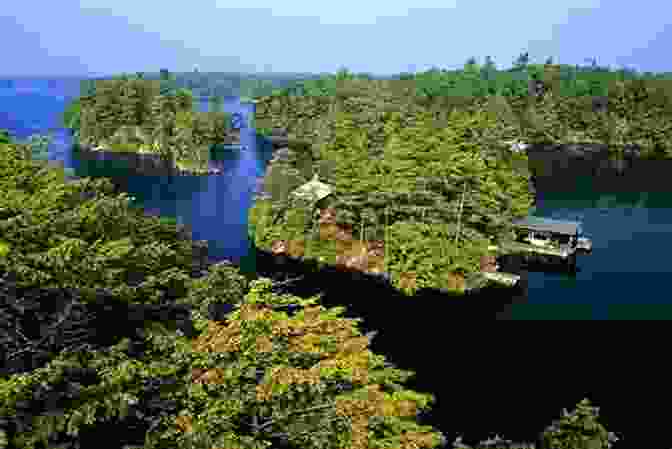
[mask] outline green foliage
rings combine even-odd
[[[164,85],[172,79],[170,73],[162,72],[162,81],[136,76],[122,76],[105,80],[97,80],[92,95],[80,97],[67,107],[63,120],[72,125],[80,144],[88,146],[99,146],[106,150],[121,152],[136,152],[140,151],[157,154],[171,160],[181,160],[184,165],[203,167],[208,163],[210,147],[219,143],[227,143],[231,138],[231,115],[220,111],[202,112],[194,110],[194,95],[189,89],[173,87],[167,90]]]
[[[309,179],[314,171],[321,172],[320,179],[335,188],[332,206],[338,210],[339,223],[358,229],[367,228],[369,240],[386,240],[387,271],[391,272],[393,281],[399,281],[403,273],[416,273],[416,287],[446,287],[450,274],[458,270],[469,272],[479,269],[479,258],[485,252],[490,238],[506,233],[507,223],[515,216],[525,215],[532,201],[528,188],[528,174],[514,169],[514,162],[502,147],[503,138],[519,137],[514,113],[504,99],[489,108],[477,102],[446,110],[431,104],[425,106],[417,105],[407,93],[390,91],[390,85],[382,81],[367,82],[354,79],[342,82],[341,89],[359,89],[354,96],[314,97],[271,97],[259,99],[256,112],[274,127],[285,128],[298,138],[314,142],[310,154],[310,169],[302,169],[297,158],[284,165],[277,162],[271,166],[265,180],[272,205],[263,212],[253,210],[256,222],[265,224],[257,228],[255,242],[269,248],[274,240],[310,241],[311,252],[332,260],[333,245],[313,240],[307,233],[315,233],[315,219],[310,210],[290,203],[290,192]],[[497,121],[498,114],[509,122]]]
[[[81,125],[80,123],[81,117],[81,104],[79,100],[75,100],[68,105],[63,113],[62,120],[63,126],[74,131],[78,131]]]
[[[318,171],[323,181],[335,186],[335,204],[341,225],[369,229],[373,240],[383,234],[380,226],[387,205],[393,205],[388,225],[395,243],[386,247],[387,268],[394,274],[413,273],[415,285],[444,285],[447,274],[459,269],[475,271],[487,240],[507,240],[510,218],[527,214],[531,201],[525,156],[511,155],[507,147],[512,140],[533,143],[603,142],[615,148],[631,142],[656,155],[672,155],[672,126],[669,81],[659,81],[626,71],[612,72],[595,64],[587,68],[553,64],[532,64],[524,52],[509,71],[496,71],[491,57],[480,68],[473,57],[462,71],[431,70],[387,80],[358,77],[345,70],[316,79],[299,82],[270,96],[257,99],[255,120],[260,129],[285,128],[293,138],[312,143],[308,164],[291,161],[285,165],[276,162],[266,178],[273,205],[257,216],[264,225],[255,241],[269,247],[274,240],[292,238],[310,245],[316,254],[329,255],[333,249],[300,232],[315,234],[315,216],[289,203],[289,193]],[[544,83],[543,95],[529,97],[529,81],[538,80]],[[594,99],[607,94],[608,109],[594,107]],[[443,250],[430,256],[424,246]],[[364,218],[364,210],[372,210],[373,219]],[[332,167],[323,175],[323,166]],[[464,201],[458,194],[464,188]],[[451,232],[456,238],[445,239]]]
[[[83,179],[64,184],[63,172],[34,161],[24,145],[10,143],[7,133],[0,135],[0,272],[15,273],[19,287],[73,287],[93,301],[97,289],[105,289],[124,302],[176,303],[190,305],[198,334],[194,339],[180,335],[158,322],[146,322],[146,349],[142,355],[130,355],[128,338],[100,351],[60,352],[41,369],[0,379],[0,416],[16,416],[20,402],[33,400],[38,390],[57,388],[68,380],[68,368],[93,368],[99,379],[81,388],[57,412],[44,410],[45,404],[34,402],[32,427],[14,435],[0,430],[0,447],[33,448],[50,446],[51,440],[68,435],[75,437],[105,421],[115,421],[125,430],[136,405],[147,402],[145,382],[162,379],[161,398],[174,401],[176,409],[153,417],[157,424],[147,433],[144,448],[268,448],[283,440],[303,449],[439,448],[446,440],[433,428],[417,424],[417,413],[428,408],[434,398],[402,387],[413,373],[397,369],[369,350],[370,337],[361,335],[355,320],[342,318],[343,308],[324,308],[317,297],[306,299],[272,293],[270,280],[249,281],[228,264],[211,265],[206,276],[192,279],[193,242],[182,239],[174,223],[143,215],[129,206],[128,196],[114,194],[110,180]],[[296,171],[278,174],[279,191],[273,201],[257,203],[250,219],[259,236],[278,238],[282,231],[298,237],[314,224],[313,204],[291,203],[288,191],[310,175],[297,161],[310,159],[321,176],[336,188],[335,204],[344,222],[357,226],[362,236],[382,235],[388,245],[390,265],[398,286],[402,275],[416,273],[416,287],[443,285],[445,273],[472,270],[490,235],[504,235],[510,217],[525,214],[530,204],[526,174],[513,168],[517,160],[496,147],[503,137],[521,137],[511,120],[521,106],[516,101],[470,102],[444,110],[437,103],[416,101],[414,89],[341,71],[334,78],[334,95],[299,99],[275,95],[261,100],[260,114],[270,116],[273,127],[287,127],[292,134],[316,142],[292,162]],[[121,129],[147,129],[147,135],[175,148],[193,139],[202,144],[219,132],[205,117],[186,109],[186,98],[155,95],[155,88],[126,78],[116,83],[98,83],[79,100],[82,139],[93,142],[112,137]],[[546,430],[544,440],[548,448],[603,448],[612,440],[588,402]],[[614,113],[626,115],[629,98],[652,99],[647,85],[635,84],[609,94],[620,100]],[[210,305],[232,307],[224,320],[215,322],[207,319]],[[293,315],[282,310],[288,305],[299,306]],[[667,103],[648,102],[663,111]],[[426,76],[441,78],[439,71]]]
[[[59,172],[24,159],[18,153],[11,157],[5,153],[0,163],[0,188],[7,194],[0,196],[0,207],[4,219],[0,224],[4,241],[14,250],[1,259],[0,266],[5,269],[12,267],[21,273],[19,280],[20,285],[65,286],[77,286],[90,289],[108,288],[130,298],[141,297],[145,293],[142,288],[127,290],[124,281],[137,274],[169,276],[169,269],[177,265],[189,271],[192,260],[192,247],[186,242],[176,241],[177,231],[174,226],[160,224],[157,218],[141,219],[136,211],[130,208],[127,195],[110,196],[113,188],[107,179],[93,180],[87,178],[63,185],[62,176]],[[89,191],[100,192],[93,200],[83,201],[82,197]]]
[[[3,241],[0,241],[0,257],[3,257],[7,255],[10,251],[10,247],[8,243]]]
[[[598,422],[599,409],[592,406],[589,400],[583,399],[572,413],[564,411],[563,415],[559,421],[553,423],[544,433],[544,449],[606,449],[611,447],[613,442],[618,441],[618,439],[613,433],[606,430],[603,425]]]
[[[44,447],[67,436],[78,439],[85,430],[93,430],[104,421],[114,421],[124,429],[139,405],[149,401],[145,393],[146,382],[166,381],[160,390],[160,399],[174,401],[174,410],[146,418],[155,420],[144,441],[144,448],[263,448],[284,440],[301,448],[436,448],[445,441],[439,431],[417,424],[417,413],[429,407],[434,397],[402,388],[412,373],[396,369],[368,349],[370,337],[361,335],[353,319],[340,318],[344,307],[327,309],[319,305],[319,297],[305,299],[272,293],[270,280],[256,280],[250,284],[234,267],[224,263],[209,267],[206,277],[191,279],[192,242],[181,239],[174,224],[143,215],[129,206],[126,195],[114,195],[110,181],[86,178],[64,185],[60,172],[26,158],[21,148],[5,144],[0,156],[0,232],[3,237],[0,271],[15,274],[18,287],[70,287],[82,292],[84,300],[95,300],[95,289],[105,289],[124,302],[160,303],[170,301],[191,306],[197,337],[183,337],[159,322],[145,321],[145,349],[142,354],[130,355],[130,340],[124,339],[106,349],[56,353],[44,367],[0,379],[0,416],[16,416],[21,403],[32,401],[33,417],[29,428],[20,433],[0,435],[2,446],[23,449]],[[57,390],[69,381],[71,368],[92,368],[98,377],[75,391],[58,410],[45,409],[49,404],[33,400],[38,391]],[[224,321],[216,322],[206,319],[211,305],[234,306]],[[300,309],[291,315],[280,308],[296,304]]]
[[[543,433],[540,449],[609,449],[619,438],[613,433],[607,431],[603,425],[598,422],[598,408],[592,406],[589,400],[584,399],[577,404],[576,409],[569,413],[565,410],[562,417],[550,425]],[[486,441],[482,441],[473,447],[463,444],[459,436],[453,444],[454,449],[475,449],[496,448],[519,449],[535,449],[536,445],[532,443],[516,443],[497,436]]]
[[[11,143],[12,141],[11,137],[8,131],[3,129],[0,129],[0,144],[4,144]]]
[[[53,135],[47,135],[33,134],[26,140],[25,144],[32,160],[43,160],[41,161],[47,160],[49,155],[48,153],[49,147],[53,139]]]

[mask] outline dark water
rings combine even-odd
[[[632,419],[623,406],[644,407],[646,397],[669,398],[668,385],[653,378],[670,378],[670,371],[643,354],[658,340],[631,340],[634,331],[613,333],[597,327],[534,326],[514,329],[505,324],[465,323],[461,326],[441,322],[448,309],[441,303],[414,305],[415,310],[406,316],[407,328],[396,325],[404,320],[393,317],[383,298],[365,298],[369,301],[379,301],[370,323],[380,332],[371,349],[384,354],[399,367],[417,372],[409,387],[435,394],[437,403],[427,421],[445,431],[451,439],[461,432],[467,440],[487,437],[486,431],[498,432],[514,439],[531,439],[565,408],[571,408],[585,396],[594,399],[610,420],[611,430],[623,430]],[[672,186],[669,182],[672,166],[669,162],[595,160],[583,162],[556,156],[531,154],[531,165],[537,175],[538,215],[583,220],[585,232],[593,238],[593,254],[579,258],[578,265],[581,271],[574,276],[548,273],[529,273],[529,297],[508,307],[503,319],[647,319],[672,317],[672,298],[665,283],[672,270],[668,255],[672,245]],[[202,177],[162,177],[132,176],[114,169],[113,164],[82,161],[73,156],[70,137],[64,129],[56,129],[56,141],[50,151],[50,158],[61,160],[79,176],[112,176],[112,180],[137,199],[137,206],[177,218],[191,226],[194,238],[208,240],[212,255],[254,265],[246,224],[256,180],[264,171],[272,152],[258,143],[251,128],[241,131],[241,141],[250,151],[215,151],[213,164],[223,169],[223,175]],[[69,99],[78,94],[77,80],[19,81],[10,88],[0,88],[0,128],[6,128],[20,138],[58,126],[59,115]],[[224,105],[225,110],[249,116],[253,108],[229,97]],[[337,293],[348,303],[363,299],[345,288]],[[621,361],[630,346],[635,344],[639,359],[629,357],[627,367]],[[626,374],[633,367],[639,374]]]
[[[527,303],[513,305],[510,312],[513,319],[672,319],[672,296],[668,294],[665,280],[672,272],[672,266],[669,261],[672,244],[672,186],[669,182],[672,161],[611,158],[604,154],[591,159],[578,159],[556,154],[530,153],[531,169],[537,173],[537,215],[563,219],[580,219],[586,232],[593,239],[593,253],[578,258],[579,271],[576,275],[544,273],[529,273],[529,295]]]

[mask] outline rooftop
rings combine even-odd
[[[536,231],[547,232],[566,235],[574,235],[581,232],[581,223],[574,221],[552,219],[533,216],[529,216],[524,218],[514,220],[512,223],[515,227]]]
[[[296,189],[293,194],[298,197],[314,201],[318,201],[330,195],[333,191],[331,187],[327,184],[323,183],[318,180],[318,176],[316,173],[311,180]]]

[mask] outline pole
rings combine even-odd
[[[457,254],[457,244],[460,231],[461,221],[461,217],[463,209],[467,183],[466,184],[466,180],[464,183],[464,187],[462,196],[460,204],[458,217],[457,228],[454,241],[455,249],[454,253],[456,258]]]

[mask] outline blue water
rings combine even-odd
[[[537,189],[537,215],[559,218],[583,220],[583,230],[593,238],[594,254],[578,258],[579,272],[575,275],[555,273],[529,273],[529,293],[526,301],[509,306],[501,317],[515,319],[563,318],[582,319],[672,318],[672,299],[667,293],[666,276],[672,273],[669,255],[672,249],[672,188],[668,181],[672,168],[672,161],[640,161],[623,165],[607,161],[579,162],[553,157],[548,160],[536,160],[532,164],[541,179]],[[252,128],[241,130],[241,142],[249,151],[214,150],[212,164],[223,170],[219,176],[133,176],[117,171],[108,163],[82,161],[73,157],[71,136],[59,124],[60,115],[69,100],[80,93],[77,79],[33,80],[13,80],[13,87],[0,87],[0,125],[22,140],[33,133],[54,129],[55,139],[48,158],[62,161],[79,176],[107,176],[136,199],[136,205],[154,213],[175,217],[191,227],[194,239],[208,240],[211,256],[216,259],[226,258],[242,265],[254,263],[247,233],[247,218],[257,180],[263,173],[273,151],[258,140]],[[225,111],[242,114],[245,123],[253,112],[254,104],[241,104],[236,97],[227,97],[223,106]],[[206,103],[201,101],[199,108],[206,109]]]
[[[42,133],[52,129],[54,136],[54,141],[49,150],[49,160],[63,160],[66,168],[72,168],[76,176],[106,176],[136,199],[133,206],[141,207],[153,214],[175,217],[179,222],[189,225],[195,240],[208,240],[210,257],[217,260],[227,259],[237,263],[254,263],[250,257],[251,247],[247,233],[247,218],[257,180],[263,174],[266,164],[272,155],[271,147],[258,140],[254,129],[246,126],[241,129],[241,143],[245,151],[222,148],[213,149],[211,165],[221,168],[221,174],[216,176],[135,176],[115,170],[114,164],[109,161],[95,161],[81,160],[73,156],[72,139],[67,130],[59,125],[60,116],[69,101],[80,93],[77,80],[15,80],[12,88],[0,88],[0,128],[8,129],[12,135],[22,140],[34,133]],[[225,97],[223,111],[241,114],[243,125],[247,124],[254,111],[254,105],[250,103],[241,103],[237,97]],[[198,107],[202,110],[207,110],[207,101],[200,101]]]
[[[645,383],[612,366],[611,356],[621,359],[628,344],[620,346],[614,334],[602,341],[596,340],[603,332],[587,331],[567,341],[567,328],[539,333],[536,329],[515,338],[515,332],[472,323],[467,327],[445,324],[440,321],[450,312],[440,303],[414,305],[412,301],[401,319],[395,319],[386,308],[385,298],[359,298],[357,292],[341,291],[343,301],[372,304],[364,319],[378,318],[376,329],[382,331],[374,341],[371,349],[403,369],[415,371],[417,375],[406,385],[413,390],[433,393],[437,399],[430,422],[445,432],[451,440],[459,434],[482,439],[497,432],[513,439],[531,438],[561,412],[589,394],[609,414],[626,404],[638,404],[610,421],[617,432],[631,420],[631,410],[643,409],[642,397],[660,397],[672,374],[658,366],[653,369],[641,362],[631,364],[647,375]],[[668,182],[672,167],[670,163],[638,164],[619,174],[599,166],[572,162],[557,164],[549,171],[549,181],[538,186],[538,215],[583,220],[584,230],[593,238],[594,254],[578,259],[579,274],[529,273],[529,297],[510,306],[504,314],[509,319],[595,319],[672,318],[672,303],[666,279],[672,272],[669,256],[672,244],[672,187]],[[241,131],[241,141],[250,151],[236,152],[216,151],[213,163],[224,171],[220,176],[148,177],[118,173],[110,164],[85,162],[73,157],[72,141],[67,131],[59,127],[59,116],[69,100],[78,94],[78,80],[17,80],[12,88],[0,88],[0,126],[19,138],[54,128],[56,140],[50,149],[50,159],[61,160],[79,176],[109,176],[138,201],[136,205],[163,215],[171,215],[190,225],[195,238],[208,240],[211,256],[239,261],[245,268],[245,259],[252,254],[247,234],[247,216],[257,178],[261,176],[271,155],[270,147],[260,144],[251,128]],[[228,98],[223,109],[249,116],[253,111],[253,105],[242,105],[234,98]],[[650,373],[660,373],[666,383],[651,384]],[[651,343],[631,345],[638,351]],[[513,424],[506,416],[516,416],[519,424]],[[545,162],[541,165],[547,169],[554,164]],[[403,320],[403,327],[392,324]],[[513,427],[521,433],[509,433]],[[492,331],[497,338],[487,338]],[[547,345],[551,353],[542,352]]]

